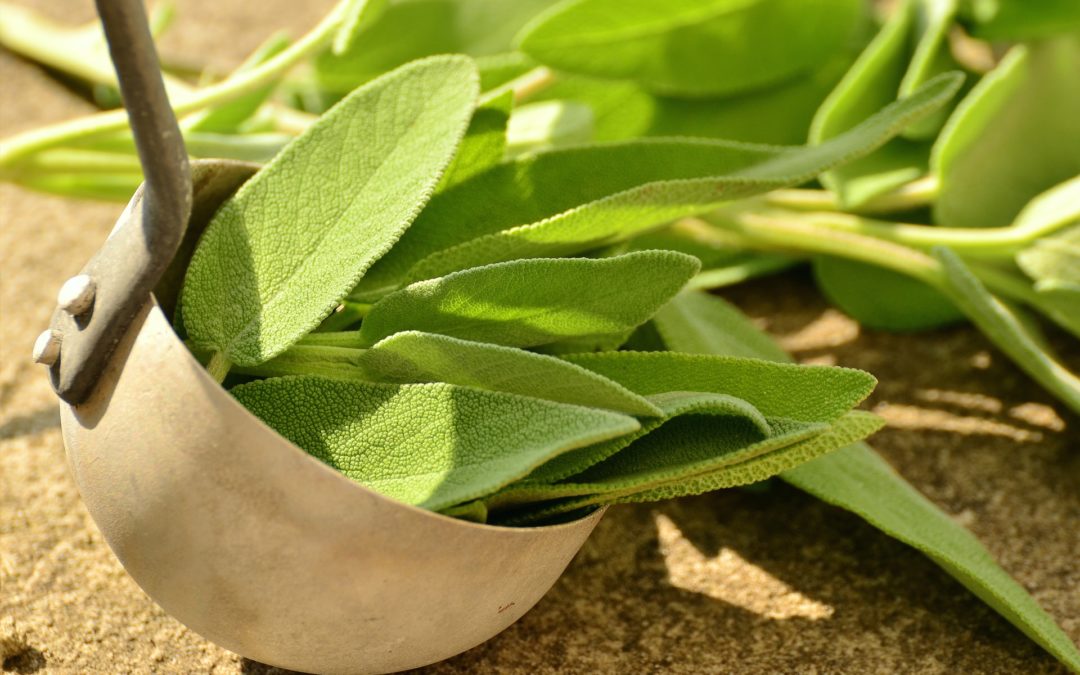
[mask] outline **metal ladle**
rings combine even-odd
[[[192,630],[234,652],[275,666],[321,673],[391,672],[440,661],[486,641],[520,618],[552,586],[601,518],[602,510],[570,523],[536,528],[505,528],[464,522],[396,502],[347,479],[277,434],[236,402],[190,354],[170,324],[178,289],[196,240],[218,206],[255,171],[254,165],[220,160],[188,162],[180,131],[167,99],[141,0],[96,0],[146,177],[100,251],[61,291],[51,326],[35,344],[35,359],[47,365],[58,397],[69,467],[89,511],[120,562],[149,596]]]

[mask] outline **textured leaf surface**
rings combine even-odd
[[[605,411],[444,384],[397,385],[350,382],[313,377],[290,377],[263,380],[233,388],[232,394],[252,412],[292,442],[350,478],[398,501],[437,510],[484,496],[527,474],[532,468],[565,451],[635,431],[640,425],[631,417]]]
[[[568,355],[565,359],[617,382],[638,394],[654,395],[672,391],[710,392],[732,396],[747,402],[767,417],[791,419],[810,422],[832,422],[865,398],[874,388],[876,381],[870,374],[854,369],[783,364],[761,359],[669,352],[615,352],[611,353]],[[665,307],[654,320],[662,337],[678,329]],[[682,296],[673,305],[682,304]]]
[[[599,504],[657,501],[750,484],[761,481],[866,437],[881,427],[884,420],[863,411],[852,411],[832,425],[800,425],[796,423],[778,424],[775,437],[733,450],[729,445],[738,441],[738,434],[698,420],[682,419],[663,430],[642,439],[626,451],[626,455],[617,455],[612,461],[623,459],[630,474],[599,478],[593,483],[566,483],[550,486],[549,493],[563,498],[510,512],[505,517],[510,523],[519,524],[542,521],[556,515]],[[719,455],[722,459],[697,464],[703,471],[649,483],[644,478],[653,474],[635,472],[630,460],[646,457],[667,457],[673,454],[682,457]],[[504,506],[500,500],[527,495],[517,493],[515,485],[492,497],[489,507],[496,510]],[[528,501],[537,503],[542,493],[537,488]],[[522,485],[520,492],[524,493],[528,486]],[[582,496],[572,496],[575,490]],[[595,468],[598,472],[606,463]]]
[[[560,4],[525,27],[519,47],[536,60],[561,70],[603,77],[633,79],[652,91],[666,94],[696,96],[735,94],[779,82],[820,66],[856,32],[862,5],[854,0],[692,0],[579,0]]]
[[[971,272],[956,254],[946,248],[939,248],[934,251],[935,257],[942,263],[951,298],[992,341],[1029,375],[1075,411],[1080,412],[1080,379],[1055,360],[1012,309],[993,296]]]
[[[361,364],[367,373],[383,381],[399,383],[443,382],[529,396],[559,402],[606,409],[641,416],[658,416],[664,413],[647,399],[604,377],[558,358],[503,346],[462,340],[441,335],[416,332],[401,332],[384,339],[362,355]]]
[[[678,292],[699,269],[699,262],[693,257],[669,251],[649,251],[602,259],[545,259],[521,260],[471,269],[427,281],[417,282],[376,302],[360,329],[363,342],[370,345],[399,331],[416,330],[466,339],[518,347],[533,347],[575,337],[598,336],[627,331],[645,322],[660,306]]]
[[[874,329],[892,331],[919,331],[963,321],[965,316],[940,292],[920,281],[885,268],[837,257],[817,257],[813,263],[814,276],[818,286],[829,301],[863,325]]]
[[[1080,651],[1022,586],[1000,567],[979,540],[911,486],[876,453],[863,443],[856,443],[831,454],[789,470],[781,475],[786,481],[826,502],[853,512],[880,530],[922,552],[977,596],[1046,650],[1075,671],[1080,672]]]
[[[530,175],[537,165],[504,167],[474,186],[463,185],[461,194],[436,198],[384,264],[372,270],[373,281],[381,271],[391,274],[427,251],[433,252],[413,267],[410,278],[425,278],[470,266],[524,257],[565,255],[619,241],[676,218],[706,211],[727,201],[809,181],[825,170],[871,152],[906,126],[948,100],[959,85],[959,77],[947,75],[934,80],[916,94],[877,113],[859,125],[821,145],[795,149],[785,149],[717,141],[646,140],[537,157],[546,170]],[[471,211],[491,202],[478,197],[491,195],[493,185],[514,199],[507,207],[458,226]],[[531,223],[484,235],[483,230],[499,224],[500,217],[502,213],[506,224]],[[532,201],[544,198],[545,209],[527,210]],[[547,192],[542,188],[566,187],[561,192]],[[471,241],[463,240],[470,232],[478,236]],[[561,205],[572,207],[559,213]]]
[[[1080,651],[1029,594],[999,566],[976,538],[912,487],[865,443],[856,443],[780,474],[784,480],[829,503],[855,513],[880,530],[926,554],[961,583],[1044,648],[1074,670],[1080,671]],[[669,349],[681,351],[715,353],[709,349],[726,341],[711,337],[707,333],[730,333],[738,318],[743,322],[739,332],[755,331],[755,327],[722,299],[712,296],[688,293],[679,296],[672,305],[685,304],[690,297],[698,296],[694,305],[701,319],[696,323],[673,326],[664,337]],[[745,343],[744,350],[754,350],[760,358],[782,361],[791,360],[778,346],[759,332],[759,340]]]
[[[1080,173],[1080,86],[1076,86],[1080,65],[1080,37],[1063,37],[1050,41],[1014,47],[992,73],[984,77],[960,104],[933,148],[932,166],[941,184],[934,211],[936,222],[955,227],[1005,227],[1033,197],[1055,185]]]
[[[449,162],[468,122],[478,89],[475,67],[465,57],[437,57],[407,65],[354,92],[292,143],[220,208],[200,241],[189,266],[182,294],[184,322],[194,345],[223,354],[229,361],[242,365],[255,365],[283,351],[327,316],[372,263],[392,246],[425,202]]]
[[[734,396],[692,391],[668,391],[649,396],[650,402],[662,411],[662,417],[641,420],[642,427],[638,431],[607,442],[575,450],[559,456],[533,471],[526,480],[531,483],[547,483],[559,481],[578,474],[616,454],[639,438],[651,433],[672,420],[684,415],[698,415],[732,417],[742,418],[764,435],[769,435],[772,431],[765,416],[751,404]]]

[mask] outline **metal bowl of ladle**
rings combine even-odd
[[[396,502],[349,480],[278,435],[241,406],[193,358],[170,324],[178,287],[196,239],[217,207],[255,170],[251,165],[217,160],[188,163],[180,132],[167,100],[141,0],[97,0],[146,178],[98,254],[61,290],[51,326],[35,344],[35,360],[47,365],[58,396],[69,466],[88,509],[114,553],[148,595],[192,630],[232,651],[272,665],[319,673],[392,672],[439,661],[486,641],[520,618],[554,583],[600,519],[601,510],[573,522],[537,528],[506,528],[468,523]]]

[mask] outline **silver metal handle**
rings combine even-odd
[[[49,366],[53,386],[60,398],[75,406],[88,398],[120,340],[173,258],[186,229],[192,206],[191,172],[183,139],[166,93],[150,29],[141,0],[96,0],[144,174],[144,183],[135,194],[110,237],[79,274],[63,285],[49,329],[39,337],[34,349],[34,359]]]

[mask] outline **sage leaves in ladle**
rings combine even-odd
[[[194,347],[214,352],[219,376],[229,363],[254,366],[284,351],[331,313],[372,263],[390,249],[419,212],[451,160],[468,123],[478,94],[478,76],[470,59],[446,55],[414,62],[375,80],[353,92],[278,155],[222,206],[208,227],[190,263],[182,294],[184,326]]]

